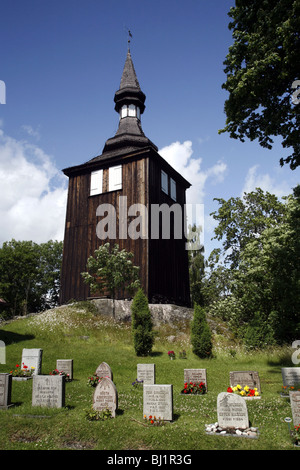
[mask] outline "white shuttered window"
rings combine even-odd
[[[122,166],[120,165],[118,166],[117,166],[109,168],[109,191],[112,191],[122,189]]]
[[[176,183],[171,177],[170,182],[171,197],[175,202],[176,200]]]
[[[168,176],[162,169],[161,171],[161,187],[162,191],[164,191],[167,195],[168,193]]]
[[[93,195],[100,194],[102,193],[103,177],[103,170],[101,169],[102,170],[98,170],[91,173],[90,188],[90,193],[91,197]]]

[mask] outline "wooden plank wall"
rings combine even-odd
[[[136,203],[148,204],[148,190],[147,186],[148,174],[148,168],[147,159],[141,159],[133,161],[123,162],[122,175],[122,190],[102,193],[101,195],[89,196],[90,178],[90,172],[74,176],[70,176],[65,230],[64,247],[61,281],[61,304],[65,303],[72,299],[83,300],[91,296],[88,286],[84,284],[80,273],[86,270],[86,261],[98,247],[108,241],[119,244],[120,248],[134,253],[133,263],[140,267],[140,275],[142,286],[147,294],[148,291],[148,240],[141,239],[133,240],[128,237],[125,241],[118,238],[118,223],[117,227],[117,240],[101,240],[97,237],[96,228],[100,218],[96,216],[97,207],[101,204],[112,204],[117,210],[117,217],[119,217],[118,205],[120,196],[127,196],[127,203],[128,207]],[[119,292],[118,298],[124,298],[125,292]]]

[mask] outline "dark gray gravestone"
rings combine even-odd
[[[282,374],[283,384],[285,386],[291,386],[300,385],[300,367],[287,367],[281,369]]]
[[[65,376],[63,375],[45,376],[47,375],[37,375],[33,377],[32,398],[32,406],[36,406],[52,408],[59,408],[64,407],[65,403]]]
[[[118,394],[115,385],[109,377],[103,377],[100,381],[96,387],[93,398],[93,409],[97,411],[102,411],[107,409],[110,410],[112,417],[116,417],[116,411],[118,408]]]
[[[232,371],[234,372],[230,372],[230,387],[234,387],[239,384],[243,389],[246,385],[247,386],[251,389],[256,388],[259,393],[261,393],[261,387],[260,382],[259,375],[257,371]]]
[[[0,373],[0,409],[6,409],[10,407],[11,405],[11,399],[12,379],[12,375],[8,373]]]

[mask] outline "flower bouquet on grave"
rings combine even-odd
[[[16,366],[15,370],[11,370],[10,373],[11,373],[13,377],[31,377],[34,371],[34,367],[31,367],[29,370],[29,367],[23,363],[22,362],[22,367],[18,364],[16,364]]]
[[[70,381],[70,378],[68,373],[67,375],[64,371],[60,371],[57,369],[55,369],[51,371],[49,375],[64,375],[66,381]]]
[[[173,351],[168,351],[168,355],[171,360],[174,359],[175,359],[175,352]]]
[[[92,387],[96,387],[101,380],[103,378],[96,375],[91,375],[93,376],[88,377],[88,381],[87,384]]]
[[[289,398],[289,392],[292,391],[300,391],[300,384],[297,384],[293,386],[282,386],[281,395],[283,397]]]
[[[300,425],[296,425],[295,427],[294,425],[294,430],[291,432],[292,440],[295,446],[300,446]]]
[[[230,393],[235,393],[243,397],[257,397],[260,395],[256,387],[252,389],[247,386],[247,385],[243,388],[242,389],[241,385],[237,384],[236,386],[232,387],[228,387],[227,392]]]
[[[202,395],[206,393],[206,386],[203,382],[197,383],[190,381],[192,382],[185,382],[184,387],[181,392],[181,394],[194,395]]]

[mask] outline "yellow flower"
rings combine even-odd
[[[255,396],[259,396],[259,394],[256,390],[255,392]]]
[[[240,393],[242,396],[246,395],[246,393],[243,389]]]
[[[244,388],[244,389],[247,393],[249,391],[249,387],[246,385]]]

